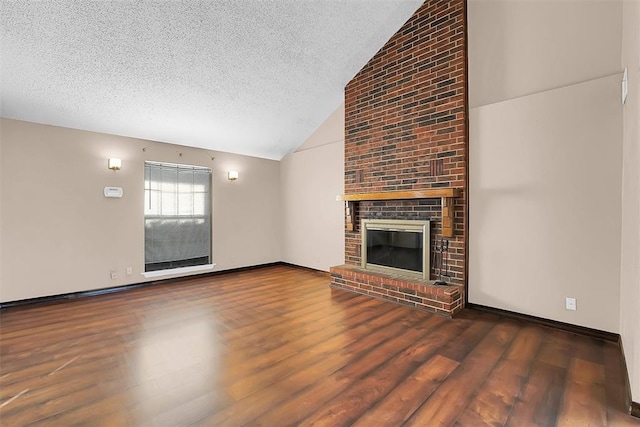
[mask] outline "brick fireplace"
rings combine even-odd
[[[464,0],[427,0],[345,87],[345,196],[359,197],[365,194],[392,196],[388,199],[361,197],[354,203],[349,203],[346,216],[349,223],[345,228],[345,265],[331,268],[332,287],[360,293],[451,316],[463,308],[466,279],[466,209],[467,149],[466,13]],[[435,286],[431,283],[436,277],[432,265],[430,281],[361,269],[360,222],[362,218],[431,220],[431,246],[445,236],[449,241],[449,286]],[[438,197],[437,189],[455,189],[455,197],[447,198]]]

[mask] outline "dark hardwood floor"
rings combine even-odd
[[[452,320],[369,298],[328,288],[328,275],[286,266],[270,267],[157,285],[117,293],[60,302],[3,309],[0,313],[0,424],[4,426],[70,425],[115,426],[285,426],[290,425],[355,426],[482,426],[606,426],[640,425],[640,421],[624,413],[624,385],[619,348],[612,343],[469,310]]]

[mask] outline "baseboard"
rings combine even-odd
[[[305,270],[307,271],[316,273],[327,277],[330,278],[330,272],[309,267],[303,266],[298,265],[282,261],[278,264],[282,265],[299,269]]]
[[[640,405],[637,403],[632,401],[632,395],[629,377],[624,349],[621,335],[618,343],[620,351],[622,356],[621,361],[622,366],[621,367],[624,381],[625,389],[625,407],[627,408],[627,412],[631,415],[640,418]]]
[[[601,339],[615,343],[619,343],[620,339],[620,335],[614,333],[552,320],[534,316],[486,306],[467,302],[466,308],[473,309],[506,317],[531,323],[572,333]]]
[[[0,309],[3,309],[28,305],[50,303],[79,298],[115,293],[143,287],[180,281],[217,275],[235,273],[248,270],[280,265],[289,265],[279,261],[264,264],[242,267],[219,271],[213,271],[185,276],[157,280],[153,281],[130,284],[92,290],[74,292],[33,298],[4,302],[0,303]]]
[[[137,283],[93,290],[83,291],[52,295],[5,302],[0,303],[0,309],[5,309],[15,307],[19,307],[32,305],[45,304],[80,298],[113,293],[129,290],[151,285],[153,283],[150,282],[146,283]]]

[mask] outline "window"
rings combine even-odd
[[[211,264],[211,170],[202,167],[152,162],[145,162],[145,268],[146,272]]]

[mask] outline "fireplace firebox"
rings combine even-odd
[[[429,280],[430,268],[430,222],[421,220],[398,220],[365,219],[361,221],[362,261],[362,268],[385,271]]]

